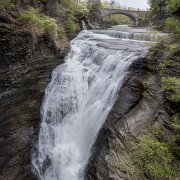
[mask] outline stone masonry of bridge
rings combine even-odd
[[[101,16],[102,16],[104,20],[107,16],[109,16],[115,14],[120,14],[124,15],[128,17],[133,21],[135,26],[137,26],[141,20],[145,18],[145,13],[146,15],[147,11],[139,11],[129,10],[113,9],[100,9]]]

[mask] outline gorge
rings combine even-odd
[[[150,10],[139,19],[139,28],[127,17],[117,14],[125,11],[141,13],[140,9],[125,8],[115,3],[113,9],[110,3],[98,0],[89,0],[82,2],[74,0],[0,0],[0,7],[0,152],[0,180],[127,180],[146,180],[179,179],[180,155],[180,135],[179,131],[180,115],[180,85],[179,6],[178,0],[149,0]],[[102,17],[102,11],[111,10],[111,16],[106,15]],[[132,23],[131,25],[116,25],[122,23]]]
[[[71,46],[69,54],[65,59],[65,63],[55,68],[52,75],[52,79],[45,91],[45,98],[42,106],[41,115],[42,120],[39,137],[39,141],[37,145],[37,151],[34,155],[33,160],[33,165],[38,175],[39,179],[46,180],[83,180],[85,175],[85,169],[93,151],[93,146],[96,140],[97,136],[114,104],[121,89],[129,77],[129,68],[137,59],[142,59],[142,63],[149,49],[154,43],[152,40],[158,39],[158,35],[152,35],[150,29],[143,29],[131,28],[127,26],[117,26],[114,34],[122,34],[122,38],[112,37],[108,35],[113,30],[100,30],[92,31],[84,30],[71,42]],[[163,34],[159,34],[161,37]]]

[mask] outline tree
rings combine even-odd
[[[114,0],[111,0],[111,3],[110,4],[111,8],[114,8],[115,2]]]
[[[102,8],[101,7],[101,1],[99,0],[88,0],[88,8],[89,10],[94,9]]]
[[[150,5],[151,15],[153,19],[156,15],[158,11],[159,7],[159,2],[156,0],[148,0],[148,4]]]

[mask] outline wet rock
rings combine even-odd
[[[58,51],[51,40],[44,37],[36,37],[33,33],[11,25],[2,25],[1,23],[0,30],[1,37],[0,42],[0,54],[1,58],[0,63],[0,133],[0,179],[7,180],[19,179],[17,180],[25,179],[32,180],[37,179],[33,174],[31,168],[31,154],[33,150],[33,147],[37,140],[40,120],[40,110],[45,88],[51,77],[52,70],[59,64],[63,62],[63,56],[62,54],[63,50]]]
[[[168,114],[166,112],[164,108],[163,94],[161,89],[161,85],[159,77],[150,67],[152,67],[149,63],[146,58],[136,60],[131,67],[126,81],[123,87],[119,93],[116,101],[111,112],[108,117],[98,137],[97,141],[95,145],[95,150],[89,165],[87,169],[88,179],[106,180],[139,179],[144,179],[146,178],[139,174],[138,169],[134,166],[134,162],[131,158],[129,146],[130,140],[139,135],[142,131],[155,122],[159,122],[162,126],[168,118]]]

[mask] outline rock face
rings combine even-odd
[[[12,180],[16,179],[21,180],[33,180],[37,179],[33,174],[31,168],[31,156],[33,149],[38,137],[40,118],[40,107],[42,103],[45,88],[50,79],[52,70],[59,64],[63,62],[65,49],[58,50],[53,42],[49,39],[45,37],[38,37],[31,31],[18,29],[15,22],[10,22],[13,20],[2,19],[0,16],[0,33],[2,37],[0,40],[0,54],[1,58],[0,63],[0,151],[0,180]],[[170,124],[168,120],[169,116],[165,109],[163,95],[161,88],[160,76],[157,72],[158,65],[163,57],[164,51],[158,51],[150,62],[149,58],[138,59],[131,67],[125,83],[118,95],[117,100],[102,129],[95,144],[94,154],[88,166],[86,179],[91,180],[110,180],[133,179],[146,179],[139,176],[138,171],[134,165],[130,155],[129,143],[129,139],[136,137],[147,127],[155,122],[160,124],[163,129],[168,129]],[[168,133],[170,140],[173,135]]]
[[[127,80],[123,87],[119,93],[116,102],[103,127],[96,142],[94,152],[95,152],[88,166],[87,171],[87,180],[110,180],[133,179],[147,179],[144,177],[140,176],[131,158],[131,153],[129,147],[130,139],[133,139],[139,135],[142,131],[152,124],[157,123],[164,129],[168,128],[169,124],[169,117],[164,107],[164,103],[162,90],[161,86],[160,77],[157,73],[154,67],[158,68],[158,61],[162,60],[163,55],[163,51],[159,51],[150,62],[147,58],[137,60],[131,67]],[[169,131],[169,138],[172,138],[172,135]]]
[[[1,23],[0,30],[1,37],[0,42],[0,53],[1,57],[0,64],[0,118],[0,180],[29,179],[27,180],[36,179],[33,175],[31,169],[31,153],[38,136],[38,129],[40,121],[40,108],[45,88],[50,79],[52,70],[59,64],[63,62],[63,51],[58,51],[51,40],[44,37],[38,37],[32,32],[20,29],[19,29],[13,24],[9,24]]]

